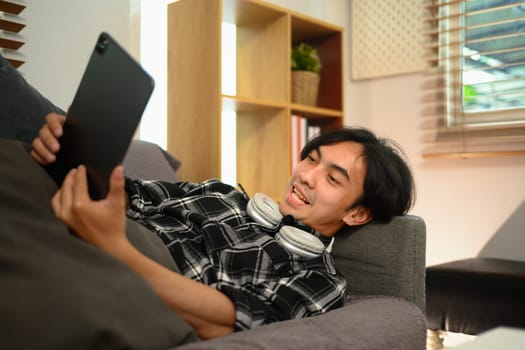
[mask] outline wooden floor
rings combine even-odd
[[[440,332],[438,337],[433,331],[427,331],[427,350],[451,350],[460,345],[473,340],[476,336],[469,335],[460,333],[444,332]]]

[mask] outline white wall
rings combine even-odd
[[[174,0],[147,0],[141,2],[141,43],[140,52],[141,62],[144,68],[152,75],[155,80],[155,88],[143,116],[139,133],[141,139],[158,143],[162,148],[167,148],[167,139],[165,127],[167,120],[167,79],[166,75],[167,59],[167,15],[166,10],[167,4]]]
[[[112,35],[136,57],[138,57],[138,33],[136,5],[137,0],[92,0],[88,1],[76,0],[25,0],[26,8],[21,15],[25,20],[28,26],[20,33],[26,38],[26,43],[20,51],[26,56],[27,62],[19,69],[30,83],[38,89],[41,93],[63,109],[67,109],[72,100],[98,35],[102,31],[108,31]]]
[[[394,138],[404,147],[414,171],[418,193],[417,203],[412,213],[422,216],[427,224],[427,265],[476,255],[512,257],[525,260],[524,245],[525,209],[525,157],[494,158],[459,160],[423,160],[420,155],[419,115],[423,109],[421,88],[425,76],[417,73],[364,81],[352,81],[349,76],[349,53],[350,32],[346,31],[345,50],[345,124],[368,126],[380,135]],[[55,103],[66,108],[78,83],[96,35],[103,29],[108,30],[137,54],[139,39],[136,35],[138,24],[136,9],[138,0],[87,0],[27,0],[28,8],[26,15],[29,26],[23,33],[28,42],[23,50],[29,61],[21,68],[28,80]],[[150,130],[162,130],[163,122],[157,119],[165,110],[165,78],[163,74],[165,43],[161,32],[165,30],[164,5],[170,0],[148,0],[147,8],[142,7],[144,18],[153,18],[154,26],[142,32],[142,45],[156,43],[158,50],[148,49],[151,54],[143,56],[143,64],[151,70],[158,83],[154,97],[148,106],[152,119],[144,116]],[[267,0],[278,5],[349,28],[350,0]],[[156,137],[144,132],[146,140]]]

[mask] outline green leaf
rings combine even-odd
[[[314,72],[319,73],[321,67],[321,63],[316,49],[309,45],[305,43],[301,43],[292,49],[291,60],[291,64],[292,70],[302,70]]]

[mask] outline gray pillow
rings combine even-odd
[[[121,262],[72,235],[64,224],[55,217],[49,205],[50,198],[56,190],[56,185],[39,165],[33,161],[20,142],[7,140],[0,140],[0,256],[0,349],[163,349],[183,343],[193,336],[193,330],[159,298],[145,281]],[[172,268],[173,263],[154,236],[143,236],[143,227],[128,220],[128,229],[131,240],[148,255]]]
[[[64,114],[63,110],[56,106],[43,96],[25,80],[23,76],[0,54],[0,138],[9,139],[15,139],[30,144],[44,123],[46,115],[51,112]]]

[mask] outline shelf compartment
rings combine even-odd
[[[280,32],[284,33],[287,27],[285,16],[276,22],[262,30],[256,28],[250,27],[237,28],[237,94],[239,95],[285,102],[289,99],[289,95],[287,81],[286,77],[290,74],[287,63],[281,58],[285,56],[288,49],[288,44]],[[272,37],[277,37],[274,39],[269,39]]]
[[[237,179],[251,196],[256,192],[262,192],[275,199],[280,199],[286,189],[286,185],[289,181],[290,169],[289,153],[290,147],[289,139],[290,127],[289,111],[285,109],[268,108],[255,111],[237,111]]]
[[[343,66],[342,53],[343,33],[342,28],[320,21],[306,19],[305,17],[296,15],[291,18],[291,44],[292,48],[301,42],[305,42],[316,49],[321,61],[320,79],[317,106],[323,108],[338,110],[343,110]]]

